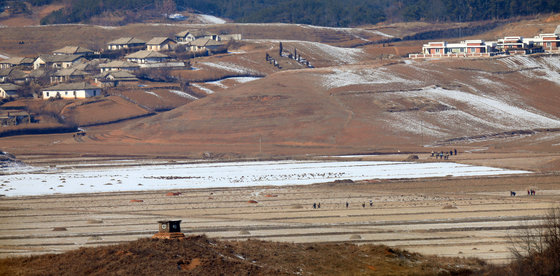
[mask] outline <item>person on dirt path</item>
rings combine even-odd
[[[457,149],[454,149],[454,155],[457,155]]]
[[[365,208],[365,201],[362,205],[363,208]]]
[[[451,149],[449,152],[450,157],[451,156],[453,155],[453,151]]]
[[[431,153],[431,157],[434,157],[434,151],[432,149]]]
[[[349,203],[347,201],[346,203],[346,208],[348,208],[349,207]]]
[[[370,207],[374,206],[373,205],[373,201],[371,199],[369,202]]]
[[[321,204],[319,202],[317,206],[318,206],[318,210],[319,209],[321,208]]]
[[[313,209],[316,209],[317,206],[316,203],[313,203]]]

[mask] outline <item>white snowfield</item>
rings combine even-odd
[[[201,14],[197,14],[198,17],[200,21],[201,21],[205,24],[225,24],[226,22],[224,19],[216,17],[211,15]]]
[[[289,161],[280,161],[181,164],[174,164],[100,168],[92,169],[82,168],[52,169],[34,173],[24,172],[0,177],[1,193],[7,196],[18,196],[81,193],[176,189],[278,185],[301,185],[347,179],[357,180],[374,179],[420,178],[429,177],[498,175],[511,174],[525,174],[531,172],[518,170],[508,170],[489,167],[464,165],[448,162],[424,163],[357,161]]]

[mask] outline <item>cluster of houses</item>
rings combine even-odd
[[[444,41],[436,42],[430,42],[422,46],[422,53],[416,54],[409,54],[409,58],[449,57],[479,57],[499,55],[528,54],[547,52],[559,52],[560,40],[560,24],[553,33],[544,33],[532,38],[526,38],[519,36],[508,36],[495,41],[473,40],[467,40],[456,43],[449,43]]]
[[[35,81],[42,80],[50,86],[41,90],[41,99],[60,98],[75,99],[97,96],[101,94],[102,88],[120,86],[137,85],[138,79],[135,74],[140,68],[176,68],[185,67],[185,63],[168,54],[180,46],[186,50],[195,53],[214,53],[227,50],[229,40],[241,40],[241,35],[237,34],[227,35],[220,35],[199,31],[184,31],[176,34],[173,38],[165,37],[155,37],[147,41],[132,37],[123,37],[107,43],[107,49],[98,52],[79,46],[66,46],[47,55],[41,55],[35,58],[25,57],[14,57],[0,61],[0,99],[11,98],[16,98],[23,85]],[[103,58],[103,56],[116,56],[116,58]],[[108,53],[113,53],[113,55],[103,55]]]

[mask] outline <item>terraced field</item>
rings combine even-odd
[[[510,238],[518,235],[520,229],[539,223],[548,209],[556,205],[560,197],[558,176],[540,174],[511,177],[452,177],[417,180],[377,180],[352,183],[343,181],[305,186],[282,186],[173,190],[174,194],[169,191],[149,191],[27,197],[8,197],[0,200],[0,257],[65,251],[81,247],[115,243],[149,237],[157,231],[157,221],[163,219],[183,219],[182,230],[188,234],[202,234],[228,240],[254,238],[266,240],[302,243],[313,242],[345,242],[386,244],[422,253],[446,256],[473,256],[501,263],[509,258]],[[536,196],[527,196],[525,191],[530,185],[538,188]],[[510,197],[510,190],[517,191],[517,197]],[[314,209],[313,203],[320,203],[320,208]]]

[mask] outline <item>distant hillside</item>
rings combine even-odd
[[[228,18],[238,22],[266,23],[270,22],[299,23],[326,26],[352,26],[368,24],[375,24],[382,21],[406,21],[415,20],[438,21],[450,21],[457,22],[507,18],[555,12],[560,12],[560,1],[554,0],[525,1],[519,0],[419,0],[403,1],[379,0],[375,1],[357,0],[347,0],[343,2],[335,0],[266,0],[256,1],[234,0],[161,0],[157,1],[141,0],[72,0],[64,1],[66,8],[53,12],[42,19],[41,24],[51,24],[87,22],[93,17],[98,16],[120,17],[120,24],[143,21],[156,18],[163,19],[164,15],[186,10]],[[60,0],[24,0],[32,5],[42,5],[63,2]],[[15,1],[4,1],[5,5]]]

